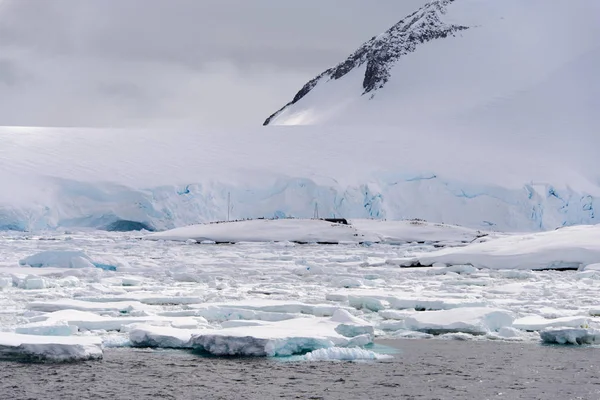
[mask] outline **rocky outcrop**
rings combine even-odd
[[[456,0],[435,0],[399,22],[383,34],[373,38],[364,44],[344,61],[336,66],[327,70],[307,83],[295,96],[292,101],[266,119],[263,125],[268,125],[283,111],[303,98],[321,82],[340,79],[353,70],[366,64],[366,70],[363,82],[363,95],[370,94],[374,97],[375,91],[384,87],[391,77],[390,73],[391,69],[404,55],[414,52],[420,44],[454,35],[459,32],[470,27],[445,23],[443,19],[447,6]]]

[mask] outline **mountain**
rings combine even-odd
[[[267,119],[263,125],[386,125],[469,131],[499,133],[509,130],[543,131],[592,131],[597,125],[596,110],[600,109],[600,66],[600,2],[593,0],[435,0],[403,19],[387,31],[369,40],[340,64],[322,73],[302,87],[290,102]]]

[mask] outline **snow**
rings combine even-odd
[[[418,262],[423,265],[432,265],[437,262],[452,265],[469,264],[479,268],[502,269],[525,269],[529,270],[561,268],[577,269],[583,265],[593,264],[600,261],[600,229],[600,225],[567,227],[553,231],[522,235],[515,235],[502,238],[461,248],[450,248],[417,256]]]
[[[542,331],[540,335],[543,342],[549,344],[559,344],[563,345],[566,344],[579,345],[588,344],[588,345],[600,343],[600,330],[596,329],[574,328],[555,328]]]
[[[102,342],[100,338],[94,337],[59,337],[26,335],[10,333],[0,333],[0,359],[11,361],[36,361],[67,362],[102,359]]]
[[[176,240],[185,242],[190,239],[200,242],[209,240],[218,243],[256,242],[288,242],[311,243],[338,243],[342,242],[355,243],[366,241],[377,241],[378,237],[374,235],[366,236],[360,233],[351,226],[319,220],[280,219],[282,220],[255,220],[208,224],[194,225],[163,232],[147,235],[144,239],[153,240]]]
[[[490,333],[511,325],[514,319],[512,313],[505,310],[489,308],[462,308],[458,309],[437,311],[425,311],[406,318],[405,323],[406,327],[410,330],[436,334],[453,332],[464,333],[468,333],[478,335]]]

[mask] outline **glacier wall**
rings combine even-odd
[[[374,179],[361,184],[343,185],[332,180],[327,182],[305,178],[277,178],[262,185],[246,185],[212,182],[169,185],[145,189],[136,189],[117,184],[84,182],[61,179],[50,179],[45,182],[45,196],[28,205],[0,205],[0,230],[19,230],[23,231],[80,227],[106,229],[117,226],[127,229],[128,221],[140,223],[152,229],[161,230],[192,224],[227,219],[229,198],[229,214],[231,219],[254,218],[313,217],[316,209],[321,217],[367,218],[396,220],[417,218],[478,228],[505,231],[528,231],[547,230],[569,225],[599,223],[596,210],[600,208],[600,198],[566,188],[559,189],[549,184],[525,184],[520,190],[489,186],[477,186],[443,180],[434,175],[404,176],[400,179]]]
[[[418,218],[430,221],[503,231],[529,231],[548,230],[567,225],[597,223],[600,194],[599,158],[600,136],[584,131],[570,135],[548,132],[510,130],[487,133],[433,126],[429,128],[306,127],[235,130],[164,131],[48,128],[0,128],[0,229],[26,231],[62,228],[124,229],[144,226],[158,230],[227,218],[229,197],[231,219],[265,217],[312,217],[317,207],[320,217],[373,218],[393,220]]]

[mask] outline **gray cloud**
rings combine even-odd
[[[258,125],[266,116],[289,100],[304,82],[323,70],[340,61],[363,42],[381,32],[421,5],[425,0],[378,0],[375,5],[369,0],[305,0],[296,2],[273,0],[3,0],[0,10],[0,85],[4,85],[0,94],[0,125],[129,126],[244,124]]]

